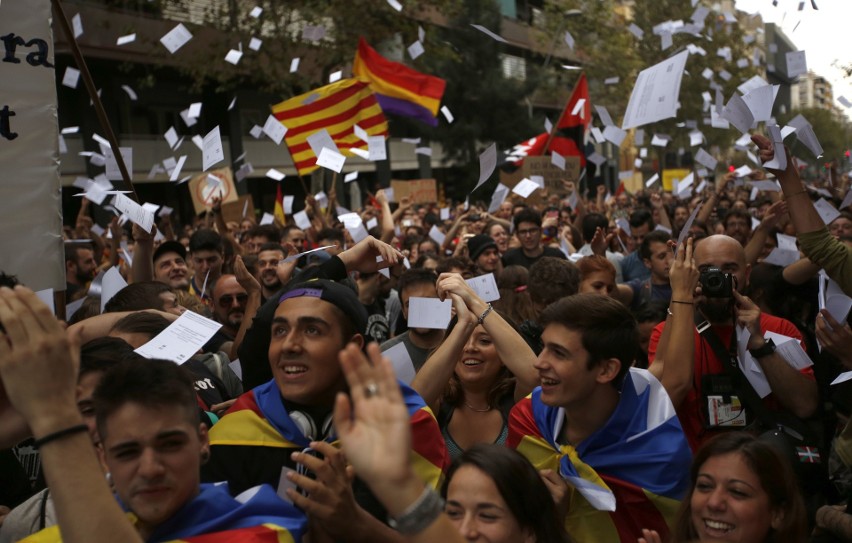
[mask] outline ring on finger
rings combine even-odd
[[[371,398],[378,395],[378,385],[374,382],[368,382],[364,387],[364,394],[366,398]]]

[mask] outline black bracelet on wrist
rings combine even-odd
[[[671,303],[674,303],[686,305],[694,305],[694,303],[690,301],[683,301],[675,300],[671,300]]]
[[[34,439],[32,446],[37,449],[38,449],[46,444],[74,434],[88,431],[88,426],[85,424],[79,424],[46,435],[38,439]]]

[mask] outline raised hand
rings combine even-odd
[[[408,480],[412,475],[412,468],[410,464],[411,434],[408,410],[405,405],[392,366],[387,358],[382,357],[377,344],[373,343],[367,346],[368,359],[355,344],[350,344],[340,354],[340,362],[350,390],[350,396],[341,393],[337,396],[334,412],[334,425],[343,447],[347,459],[355,469],[355,473],[373,489],[392,487],[396,482]]]

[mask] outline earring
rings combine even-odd
[[[210,452],[206,450],[201,453],[201,461],[202,465],[207,463],[209,461],[210,457]]]
[[[113,481],[112,477],[111,472],[106,472],[105,477],[108,484],[111,488],[113,485]]]

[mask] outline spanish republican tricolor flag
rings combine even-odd
[[[367,82],[374,92],[383,111],[414,118],[433,126],[437,125],[437,115],[446,85],[445,80],[416,71],[400,63],[386,60],[361,37],[359,43],[353,66],[353,74],[358,79]]]
[[[688,490],[691,453],[669,397],[660,383],[647,370],[631,369],[625,377],[618,406],[605,425],[575,447],[569,444],[558,444],[557,438],[565,421],[565,411],[561,408],[548,406],[542,403],[540,387],[513,408],[510,415],[508,445],[522,453],[538,469],[552,469],[559,473],[574,490],[565,526],[577,543],[621,542],[635,543],[642,535],[642,528],[657,530],[663,540],[667,540],[680,503]]]
[[[308,174],[318,168],[315,162],[317,158],[307,140],[309,136],[325,128],[342,154],[352,156],[351,149],[356,148],[367,150],[367,143],[355,135],[354,128],[356,124],[371,136],[388,135],[388,128],[386,120],[373,92],[366,83],[355,79],[344,79],[337,82],[289,99],[272,107],[273,115],[288,129],[285,135],[285,139],[296,167],[300,175]]]

